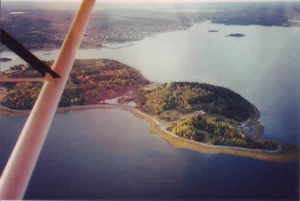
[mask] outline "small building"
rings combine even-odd
[[[199,110],[201,111],[197,111],[197,114],[204,115],[206,114],[204,110]]]

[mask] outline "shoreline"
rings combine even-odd
[[[264,127],[260,124],[258,120],[260,117],[260,113],[256,106],[252,104],[252,107],[254,111],[255,112],[253,116],[246,120],[247,121],[245,121],[241,123],[245,125],[243,126],[254,126],[255,128],[255,132],[252,134],[251,134],[249,138],[253,139],[251,140],[255,140],[258,139],[261,135],[262,137],[262,135],[264,131]]]
[[[183,148],[207,154],[227,154],[250,158],[269,161],[278,162],[287,162],[300,160],[297,149],[295,146],[284,143],[280,143],[282,147],[284,147],[283,151],[279,150],[272,150],[250,149],[238,147],[223,146],[215,145],[211,145],[204,143],[198,142],[183,138],[179,137],[163,128],[161,123],[155,118],[143,112],[137,108],[125,105],[117,104],[99,104],[95,105],[89,105],[73,106],[61,108],[57,108],[57,112],[66,112],[83,110],[94,109],[118,109],[130,112],[132,115],[145,121],[150,125],[149,130],[151,134],[156,135],[171,145],[177,148]],[[11,116],[28,115],[30,112],[30,110],[26,110],[22,111],[18,110],[14,110],[4,107],[0,107],[0,116]],[[254,107],[256,110],[254,117],[249,118],[246,122],[256,123],[254,121],[259,118],[259,113],[256,107]],[[258,128],[254,135],[259,138],[258,133],[261,135]],[[257,125],[263,128],[260,124],[256,121]]]

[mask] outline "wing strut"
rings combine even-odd
[[[20,43],[6,32],[6,31],[1,28],[0,27],[1,32],[0,37],[1,35],[1,42],[13,51],[25,61],[31,65],[31,67],[35,68],[38,71],[45,77],[47,72],[48,73],[54,78],[56,78],[60,77],[56,72],[52,71],[52,69],[48,67],[45,63],[40,60],[35,56]]]
[[[66,83],[74,61],[75,54],[79,46],[95,1],[96,0],[84,0],[74,19],[62,46],[58,57],[53,65],[52,70],[62,77],[45,82],[34,106],[26,122],[10,157],[2,174],[0,181],[0,200],[5,200],[9,199],[14,200],[18,200],[22,199],[24,195],[31,176],[49,129],[51,123],[55,113]]]

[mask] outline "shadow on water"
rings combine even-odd
[[[298,163],[277,163],[220,154],[216,155],[210,155],[173,147],[162,140],[149,133],[149,126],[141,120],[134,117],[128,112],[116,110],[101,110],[94,110],[70,112],[57,114],[54,121],[30,183],[25,199],[89,199],[112,198],[158,198],[165,199],[170,198],[237,199],[296,199],[298,191]],[[23,118],[19,118],[18,127],[23,123]]]

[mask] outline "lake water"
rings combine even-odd
[[[26,195],[27,199],[75,199],[116,198],[212,198],[293,199],[297,200],[299,191],[299,162],[283,163],[269,162],[227,155],[209,155],[183,149],[177,149],[149,133],[147,124],[124,111],[96,109],[92,110],[61,113],[56,115]],[[119,60],[138,69],[150,80],[158,82],[177,81],[199,81],[227,87],[239,93],[257,106],[261,113],[260,121],[265,127],[263,138],[284,141],[299,146],[300,82],[300,28],[267,27],[257,26],[229,26],[213,24],[207,22],[198,24],[187,30],[164,33],[135,42],[130,46],[117,49],[104,48],[80,50],[77,58],[107,58]],[[26,118],[21,117],[0,117],[1,144],[0,148],[1,158],[0,163],[2,170]],[[35,54],[44,59],[54,59],[58,50],[48,51],[39,51]],[[12,53],[6,52],[0,56],[14,58],[13,62],[1,63],[2,69],[12,64],[20,62]],[[232,32],[246,34],[244,38],[224,37]],[[208,33],[212,29],[220,31],[215,33]]]

